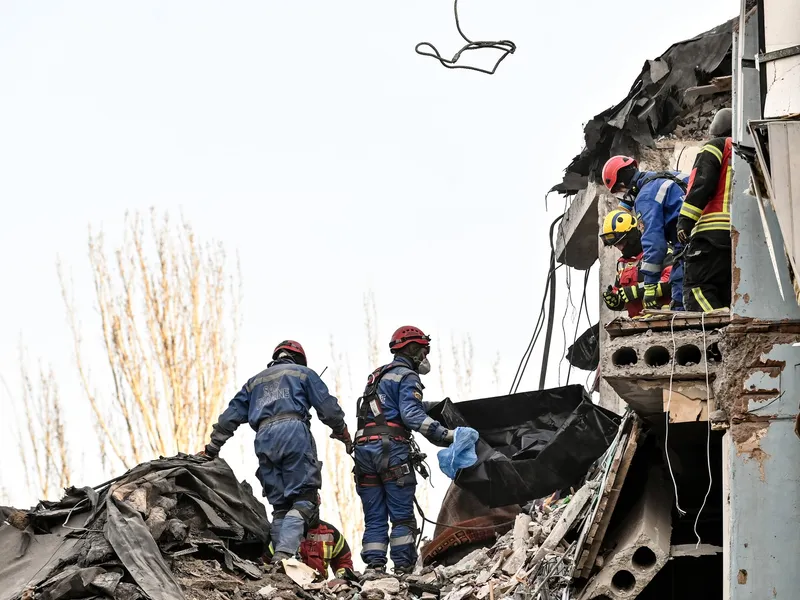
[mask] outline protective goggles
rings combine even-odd
[[[605,246],[614,246],[623,241],[629,232],[620,233],[616,232],[610,232],[599,235]]]

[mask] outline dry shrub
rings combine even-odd
[[[17,424],[17,444],[28,491],[34,497],[44,499],[57,499],[63,489],[69,485],[71,476],[71,460],[65,432],[63,409],[56,380],[51,367],[46,368],[40,363],[36,372],[32,375],[29,369],[25,350],[20,342],[19,353],[19,360],[21,383],[21,402],[23,409],[23,425]]]

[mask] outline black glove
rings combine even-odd
[[[345,444],[347,454],[352,454],[354,449],[353,442],[349,433],[347,426],[346,425],[341,432],[337,433],[332,433],[330,438],[338,440]]]
[[[209,442],[205,447],[203,451],[199,452],[197,456],[206,457],[210,459],[213,459],[218,457],[220,450],[221,449],[212,442]]]
[[[625,302],[621,297],[618,291],[613,290],[610,286],[607,290],[603,292],[602,296],[605,304],[611,310],[621,310],[624,306]]]
[[[639,299],[641,296],[641,292],[637,284],[633,286],[627,286],[620,289],[619,292],[622,301],[626,304],[635,300]]]
[[[658,308],[659,284],[657,283],[644,283],[644,289],[643,304],[645,308],[652,309]]]
[[[680,216],[677,223],[677,237],[679,242],[685,245],[691,236],[691,233],[695,225],[695,221],[685,216]]]

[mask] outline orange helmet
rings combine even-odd
[[[281,350],[286,350],[298,354],[303,357],[304,365],[306,360],[306,355],[304,350],[301,344],[293,340],[286,340],[278,344],[274,350],[272,356],[273,360],[277,358],[278,355]]]
[[[619,171],[625,167],[632,165],[636,168],[637,166],[637,161],[630,157],[619,155],[610,158],[605,164],[602,170],[602,175],[603,183],[611,192],[617,184]]]
[[[419,328],[412,326],[402,326],[396,330],[392,336],[389,346],[393,353],[411,343],[417,343],[425,347],[430,347],[430,342],[431,338],[423,333]]]

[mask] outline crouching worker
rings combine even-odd
[[[430,372],[430,364],[427,358],[430,348],[430,338],[416,327],[403,326],[393,334],[389,346],[395,357],[392,362],[377,369],[370,375],[363,396],[359,399],[355,454],[355,475],[358,493],[362,501],[365,523],[361,556],[367,567],[367,573],[385,571],[389,549],[396,573],[411,573],[417,559],[416,538],[418,532],[414,512],[414,499],[416,484],[412,431],[418,431],[434,444],[448,446],[453,440],[453,432],[427,415],[422,403],[423,389],[419,376]],[[393,525],[389,536],[389,520]]]
[[[682,255],[682,246],[677,235],[677,223],[687,186],[688,176],[676,171],[640,172],[635,159],[624,156],[614,156],[607,161],[602,170],[603,181],[611,192],[620,198],[619,208],[635,213],[642,226],[641,241],[644,253],[639,268],[644,277],[643,306],[648,309],[660,306],[657,290],[670,248],[676,257]],[[673,267],[670,277],[672,302],[671,309],[683,311],[683,264],[679,261]]]
[[[600,237],[604,245],[616,247],[622,254],[617,263],[617,274],[615,284],[603,292],[603,300],[608,308],[616,311],[627,310],[629,317],[635,317],[641,314],[643,308],[644,286],[644,274],[640,269],[644,254],[641,241],[641,235],[637,220],[628,210],[616,209],[609,212],[604,221]],[[656,306],[669,305],[671,288],[669,282],[672,270],[669,252],[655,290]]]
[[[210,441],[202,454],[215,458],[223,445],[245,421],[256,431],[254,447],[260,464],[256,474],[263,488],[263,494],[273,508],[271,534],[274,545],[273,564],[279,564],[281,560],[295,556],[305,533],[310,525],[319,522],[318,491],[321,486],[321,473],[315,443],[310,430],[310,408],[314,408],[321,421],[333,430],[332,438],[342,441],[346,446],[348,453],[352,452],[352,444],[338,400],[332,396],[316,372],[307,367],[306,355],[301,345],[289,339],[276,346],[267,369],[250,379],[231,401],[214,426]]]
[[[342,579],[346,577],[349,570],[352,574],[353,566],[351,550],[346,540],[339,530],[330,523],[321,520],[316,524],[311,525],[300,544],[299,552],[301,561],[308,566],[316,570],[322,577],[327,579],[329,567],[336,579]],[[270,555],[274,555],[274,546],[270,542],[269,551]]]

